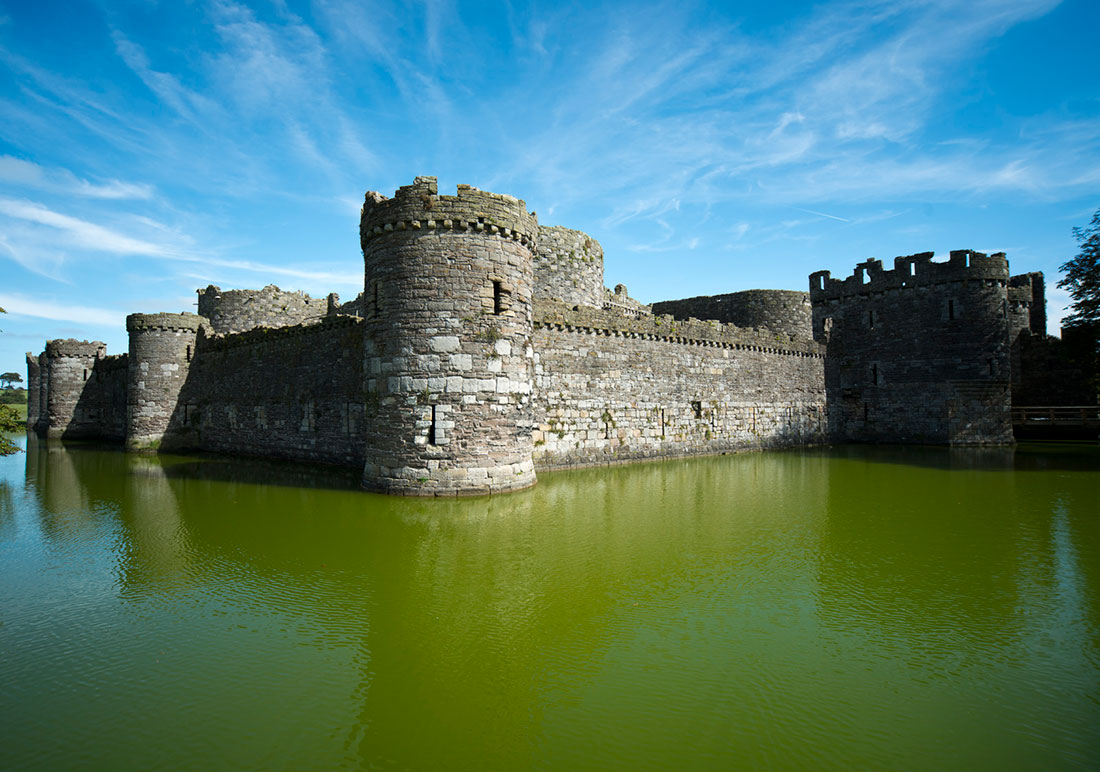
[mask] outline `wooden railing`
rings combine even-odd
[[[1026,407],[1012,407],[1011,412],[1011,421],[1015,425],[1100,427],[1100,406],[1028,406]]]

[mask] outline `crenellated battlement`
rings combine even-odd
[[[137,313],[128,315],[126,319],[126,328],[128,332],[161,331],[179,331],[196,332],[204,324],[209,324],[209,320],[204,317],[187,312],[179,313]]]
[[[894,258],[894,269],[885,271],[880,260],[872,258],[856,265],[851,276],[841,279],[832,279],[830,271],[819,271],[810,275],[810,294],[812,302],[816,302],[914,287],[924,287],[961,281],[984,280],[1007,283],[1009,278],[1008,262],[1004,253],[986,254],[969,250],[953,250],[947,262],[932,262],[934,253],[927,252]]]
[[[328,298],[313,298],[302,291],[285,291],[274,285],[268,285],[259,290],[223,290],[214,284],[198,291],[198,316],[208,319],[217,333],[235,333],[258,327],[280,327],[298,324],[307,319],[323,316],[328,312]]]
[[[46,342],[45,353],[48,358],[102,358],[106,356],[106,344],[100,341],[93,341],[70,339],[55,339]]]
[[[458,185],[456,196],[438,195],[437,177],[416,177],[413,184],[399,188],[392,199],[370,190],[367,194],[361,212],[360,235],[362,244],[395,231],[453,231],[489,234],[518,241],[535,251],[538,235],[537,215],[527,211],[525,202],[509,195],[486,192],[468,185]]]

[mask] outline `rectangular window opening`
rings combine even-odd
[[[437,444],[436,439],[437,411],[436,405],[432,404],[431,407],[431,422],[428,433],[428,443],[433,446]]]
[[[868,321],[869,327],[873,329],[875,326],[875,314],[874,310],[868,310]]]
[[[695,419],[702,419],[702,405],[700,401],[691,401],[691,406]]]
[[[83,373],[83,380],[87,382],[88,376],[88,370],[84,368]]]
[[[994,361],[992,358],[988,360],[989,374],[994,376],[995,372]]]
[[[500,281],[493,280],[493,313],[496,315],[502,314],[503,310],[502,285]]]
[[[955,301],[952,299],[948,299],[948,320],[955,320]]]
[[[190,363],[192,356],[192,349],[191,345],[188,345],[186,349],[186,361]]]
[[[872,378],[872,385],[879,385],[879,376],[878,371],[877,364],[872,364],[871,370]]]
[[[910,276],[916,276],[917,268],[916,269],[916,264],[917,263],[913,262],[909,264],[910,274]]]

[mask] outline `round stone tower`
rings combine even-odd
[[[72,339],[47,340],[45,352],[47,364],[39,373],[46,372],[47,400],[39,409],[45,411],[45,434],[51,438],[63,437],[74,438],[93,436],[98,433],[97,417],[86,408],[84,394],[89,379],[94,378],[96,363],[106,355],[106,345],[99,341],[79,341]]]
[[[129,338],[129,363],[127,400],[126,448],[133,450],[153,450],[172,444],[173,435],[186,431],[189,417],[177,409],[181,390],[186,380],[194,353],[199,328],[206,321],[203,317],[189,313],[130,314],[126,321]]]
[[[460,185],[456,196],[438,196],[435,177],[417,177],[412,185],[400,188],[391,200],[369,191],[361,215],[361,241],[365,263],[363,310],[365,321],[364,371],[367,424],[363,485],[371,489],[406,495],[475,495],[521,489],[533,485],[531,310],[538,221],[521,200]]]

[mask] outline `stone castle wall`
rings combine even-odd
[[[310,324],[210,337],[200,333],[188,375],[181,387],[166,431],[165,444],[178,449],[197,450],[350,465],[362,465],[365,412],[361,378],[362,348],[362,321],[344,315]]]
[[[798,338],[812,338],[812,313],[809,293],[781,290],[748,290],[740,292],[711,296],[704,296],[654,303],[651,308],[654,314],[668,314],[682,320],[693,318],[704,320],[713,320],[749,328],[767,328]]]
[[[546,300],[562,302],[570,306],[579,305],[600,308],[604,305],[604,293],[603,249],[597,241],[581,231],[555,226],[539,226],[535,264],[535,281],[534,296],[536,301]]]
[[[1020,401],[1050,394],[1048,373],[1070,372],[1072,361],[1046,340],[1042,274],[1009,275],[1005,256],[956,250],[946,264],[933,262],[931,253],[896,258],[892,271],[869,259],[842,281],[823,271],[810,276],[810,293],[758,290],[642,305],[621,286],[604,289],[601,246],[580,231],[540,226],[521,200],[460,185],[455,196],[438,195],[435,177],[420,177],[390,198],[368,192],[360,221],[365,291],[345,304],[334,293],[321,300],[269,286],[257,291],[208,288],[199,292],[199,314],[134,314],[127,318],[130,354],[109,357],[102,343],[55,339],[38,358],[28,355],[28,426],[47,436],[116,439],[132,450],[196,450],[358,466],[365,488],[408,495],[465,495],[515,490],[535,484],[535,470],[840,441],[982,444],[1011,442],[1010,390]]]
[[[535,461],[538,469],[617,463],[631,460],[824,443],[827,439],[822,348],[810,340],[705,322],[680,323],[670,317],[633,318],[589,309],[578,313],[563,305],[539,305],[535,320]]]
[[[922,443],[977,444],[1011,443],[1009,329],[1007,300],[1008,266],[1004,257],[961,250],[952,252],[948,263],[931,263],[932,253],[895,258],[893,270],[885,271],[877,259],[858,264],[852,276],[842,280],[831,279],[827,271],[810,276],[815,336],[827,346],[825,373],[831,436],[839,440]]]
[[[302,292],[287,292],[274,285],[269,285],[260,290],[221,290],[218,286],[211,285],[198,292],[198,315],[207,318],[215,331],[220,334],[242,332],[258,327],[276,328],[295,325],[307,320],[324,316],[328,311],[328,299],[313,298]]]

